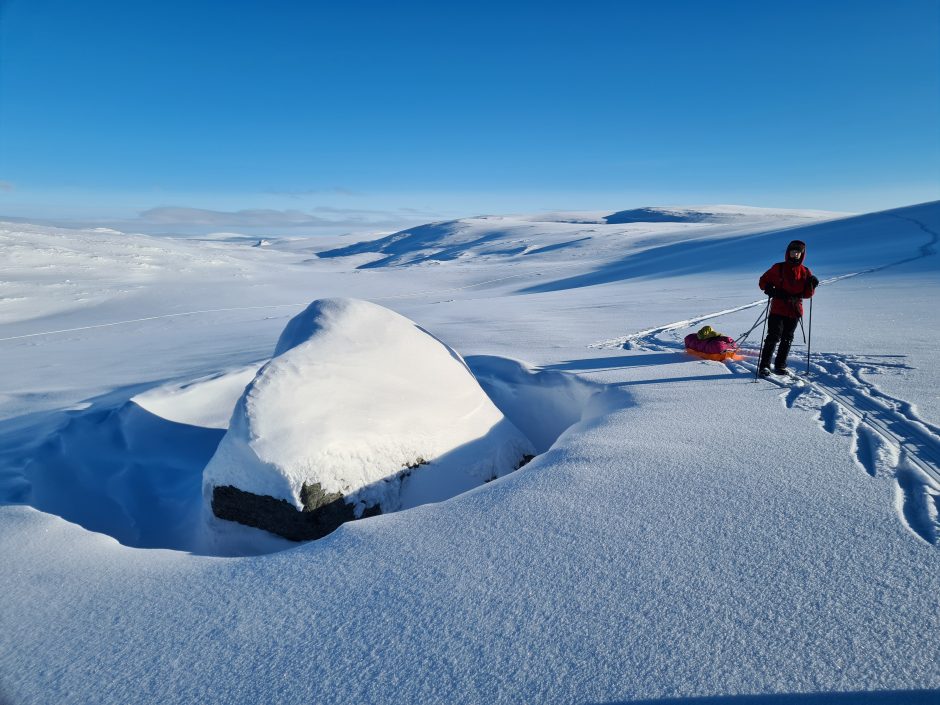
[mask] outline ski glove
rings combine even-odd
[[[764,292],[767,296],[772,297],[778,296],[779,293],[776,288],[772,285],[768,285],[764,290]]]
[[[819,284],[819,280],[818,279],[815,275],[811,275],[809,278],[809,284],[812,289],[813,289],[817,288]]]

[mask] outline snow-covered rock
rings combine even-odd
[[[355,299],[323,299],[315,302],[288,323],[276,346],[274,358],[259,371],[237,403],[228,430],[202,477],[205,508],[221,518],[234,520],[297,540],[322,536],[349,519],[446,499],[516,469],[534,451],[531,443],[492,403],[458,354],[407,318],[375,304]]]

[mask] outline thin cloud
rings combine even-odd
[[[244,209],[236,211],[226,211],[180,206],[160,206],[140,212],[136,221],[138,227],[153,227],[185,229],[200,228],[221,228],[310,229],[321,230],[326,229],[393,228],[406,227],[414,224],[415,216],[404,216],[401,212],[380,210],[344,209],[321,207],[309,212],[293,209],[282,210],[272,209]]]
[[[0,220],[70,228],[106,227],[123,232],[139,232],[153,234],[203,234],[216,231],[233,231],[247,233],[263,232],[267,234],[288,233],[295,235],[334,234],[349,232],[402,230],[433,219],[404,212],[400,209],[388,210],[342,209],[323,207],[310,212],[297,209],[245,209],[230,211],[184,206],[171,206],[167,205],[144,210],[131,217],[73,217],[49,218],[0,215]]]
[[[14,184],[8,181],[0,180],[0,191],[9,192],[13,191],[15,188]]]
[[[429,217],[444,217],[440,212],[423,209],[418,209],[410,207],[399,207],[396,212],[401,214],[405,214],[410,216]]]
[[[148,223],[164,225],[199,225],[217,227],[294,227],[335,225],[337,222],[297,210],[253,209],[247,209],[236,211],[221,211],[188,207],[166,206],[149,209],[140,213],[138,218]]]
[[[329,206],[319,206],[312,209],[316,213],[330,214],[340,216],[356,216],[367,217],[374,216],[387,217],[393,214],[402,212],[405,209],[399,209],[392,211],[377,209],[347,208],[340,208]]]

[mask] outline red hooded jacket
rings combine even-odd
[[[776,263],[759,278],[759,286],[763,291],[769,286],[773,286],[777,293],[773,296],[769,314],[775,314],[793,318],[800,318],[803,314],[802,299],[812,297],[814,293],[814,288],[810,282],[813,273],[802,263],[805,257],[805,243],[796,239],[790,243],[787,248],[784,261]],[[791,260],[789,255],[790,249],[800,249],[799,258],[795,261]]]

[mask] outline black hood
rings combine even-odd
[[[790,262],[789,255],[790,249],[800,249],[800,255],[797,264],[802,264],[805,258],[806,245],[803,241],[795,240],[789,243],[785,252],[785,260]]]

